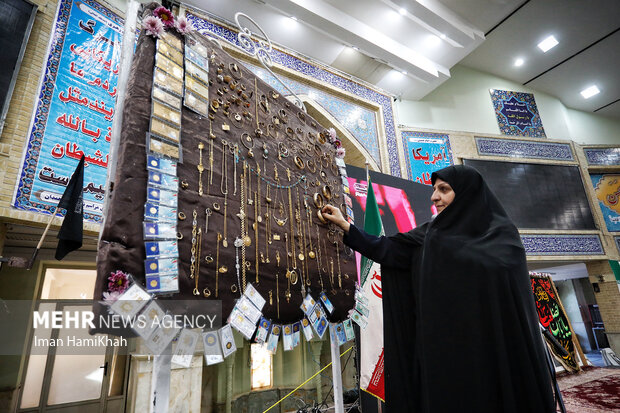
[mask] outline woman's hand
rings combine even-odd
[[[345,233],[349,232],[350,225],[343,216],[340,209],[328,204],[323,207],[321,211],[323,218],[333,223],[342,229]]]

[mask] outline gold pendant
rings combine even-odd
[[[300,261],[304,261],[305,258],[303,253],[299,253],[301,254],[298,254],[298,258]]]
[[[312,250],[308,252],[308,255],[310,259],[314,259],[316,256],[314,252],[314,250],[313,252]]]
[[[251,238],[247,235],[246,234],[243,238],[244,245],[246,246],[246,247],[251,245],[252,243]]]
[[[296,284],[298,280],[298,275],[297,273],[294,269],[290,271],[290,278],[289,278],[292,285],[296,285]]]
[[[229,247],[228,246],[227,238],[226,240],[225,238],[222,242],[222,246],[225,248]]]

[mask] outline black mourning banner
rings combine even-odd
[[[83,240],[83,192],[84,166],[85,158],[83,154],[59,202],[57,208],[67,210],[60,230],[57,236],[59,240],[55,254],[56,260],[61,260],[70,252],[78,249],[82,246]]]
[[[573,334],[566,314],[560,301],[560,299],[551,277],[530,274],[531,285],[535,300],[539,319],[542,326],[550,332],[555,339],[555,343],[547,339],[545,340],[549,346],[553,355],[567,370],[578,372],[580,369],[577,359],[576,349],[573,340]],[[563,349],[557,347],[558,343]]]
[[[240,294],[234,285],[251,283],[267,301],[262,311],[265,317],[283,323],[299,321],[302,317],[302,282],[315,299],[323,290],[335,306],[335,311],[328,317],[330,321],[344,320],[353,305],[356,275],[355,259],[351,251],[344,249],[341,231],[322,222],[318,212],[322,204],[328,202],[346,211],[342,178],[335,162],[335,148],[329,143],[325,128],[292,103],[273,87],[259,79],[240,62],[195,33],[196,41],[208,52],[203,58],[208,60],[208,117],[183,106],[181,116],[182,162],[177,165],[179,218],[177,222],[179,259],[178,274],[179,292],[158,299],[193,300],[199,313],[201,303],[211,300],[222,300],[222,313],[228,316]],[[147,184],[146,145],[153,109],[152,89],[157,41],[143,32],[137,41],[123,113],[123,122],[114,180],[115,184],[108,207],[98,252],[98,277],[94,297],[98,300],[107,289],[109,275],[118,270],[128,273],[145,286],[145,249],[143,233]],[[200,252],[198,278],[190,279],[193,248]],[[192,243],[197,228],[201,229],[200,242]],[[236,238],[241,238],[246,248],[235,248]],[[297,280],[285,275],[296,267]],[[174,31],[168,31],[182,42],[187,41]],[[188,81],[189,66],[186,62],[185,88]],[[238,284],[236,262],[240,265]],[[198,192],[202,178],[202,195]],[[202,294],[207,288],[211,295]]]

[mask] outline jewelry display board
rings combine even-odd
[[[149,291],[151,261],[146,262],[145,241],[150,249],[158,239],[146,238],[146,225],[154,219],[149,212],[170,214],[173,208],[146,208],[153,170],[147,169],[147,155],[164,160],[163,164],[175,167],[168,183],[178,181],[178,187],[169,192],[178,195],[173,239],[162,240],[162,248],[177,243],[178,257],[158,264],[177,276],[176,289],[152,291],[161,300],[221,300],[223,316],[227,317],[250,283],[265,300],[261,315],[275,322],[288,323],[303,320],[302,302],[309,292],[316,299],[326,296],[334,310],[326,317],[331,321],[343,321],[354,304],[356,272],[354,253],[342,244],[342,232],[323,218],[319,210],[326,202],[339,207],[346,216],[348,199],[345,193],[346,175],[343,160],[335,158],[336,149],[330,142],[328,130],[245,68],[242,64],[198,34],[182,36],[169,32],[164,40],[140,35],[136,48],[123,114],[123,123],[114,188],[109,202],[97,258],[98,276],[95,297],[101,297],[107,286],[109,273],[120,270],[129,273]],[[178,101],[181,97],[183,101],[179,122]],[[175,79],[183,73],[183,83]],[[178,43],[178,49],[165,47]]]

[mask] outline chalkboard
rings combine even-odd
[[[2,0],[0,3],[0,50],[2,50],[2,65],[0,65],[0,133],[1,133],[19,69],[28,40],[36,12],[37,6],[24,0]]]
[[[587,230],[596,229],[578,166],[572,166],[476,160],[465,159],[464,163],[477,169],[485,179],[488,185],[501,202],[509,216],[518,228],[523,229]]]

